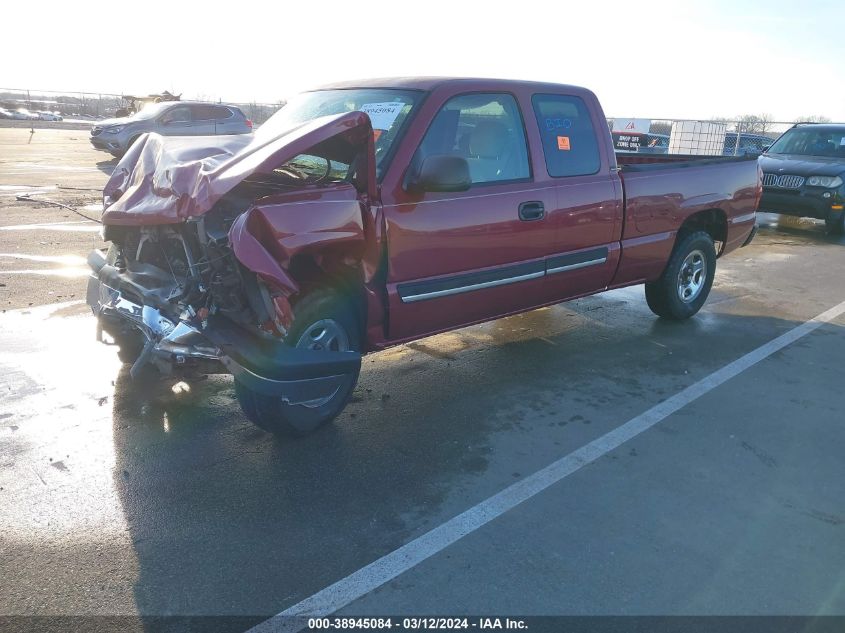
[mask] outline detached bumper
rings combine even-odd
[[[205,324],[171,318],[161,311],[161,298],[154,289],[148,290],[143,303],[138,302],[138,276],[126,271],[120,271],[107,263],[103,252],[94,250],[87,260],[92,269],[86,301],[98,317],[113,325],[134,327],[148,340],[139,362],[155,358],[177,365],[185,364],[188,360],[219,361],[226,370],[253,390],[280,398],[289,404],[298,404],[331,397],[342,385],[346,376],[360,369],[361,355],[356,352],[333,352],[291,348],[275,337],[247,331],[223,316],[210,316]]]

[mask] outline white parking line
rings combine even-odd
[[[68,222],[41,224],[32,224],[18,225],[0,226],[0,231],[48,231],[71,232],[98,232],[102,229],[99,224],[89,221],[80,221],[78,222]]]
[[[325,617],[404,573],[510,510],[659,423],[682,408],[775,353],[845,313],[845,301],[839,304],[726,365],[671,397],[586,445],[483,501],[426,533],[250,629],[248,633],[292,632],[301,630],[305,626],[307,617]]]

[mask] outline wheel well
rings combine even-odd
[[[291,261],[289,271],[300,287],[299,292],[291,299],[291,305],[295,307],[296,303],[305,296],[318,289],[330,289],[353,303],[359,316],[361,328],[365,330],[367,319],[367,303],[365,299],[363,282],[360,267],[325,260],[318,262],[309,255],[300,255]]]
[[[727,237],[727,218],[725,212],[720,209],[711,209],[700,211],[686,218],[679,230],[676,241],[679,241],[691,233],[698,231],[704,231],[708,233],[716,244],[716,250],[717,256],[722,254]]]

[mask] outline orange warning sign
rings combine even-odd
[[[570,140],[568,136],[557,136],[558,149],[567,151],[571,149],[570,146]]]

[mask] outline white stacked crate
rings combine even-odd
[[[727,127],[727,123],[720,123],[700,121],[678,121],[673,123],[669,141],[668,154],[711,155],[715,156],[723,154]]]

